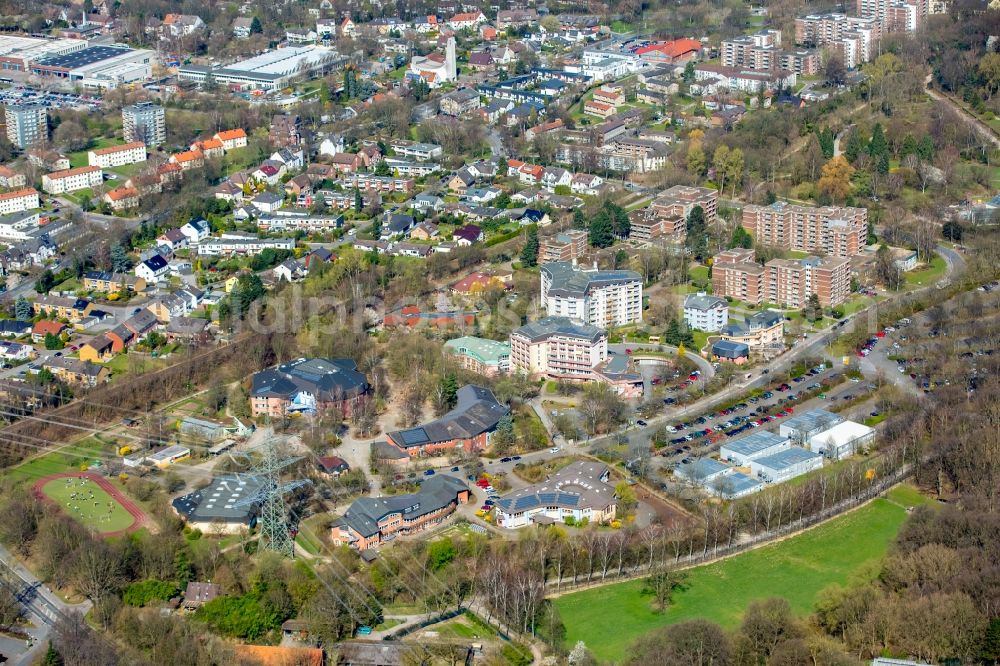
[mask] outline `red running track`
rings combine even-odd
[[[148,518],[139,506],[133,501],[122,493],[107,479],[93,472],[66,472],[49,475],[38,480],[33,484],[32,491],[37,499],[54,504],[50,497],[45,495],[42,489],[50,481],[66,477],[79,478],[87,478],[95,483],[125,509],[133,518],[133,523],[127,528],[111,532],[99,532],[104,537],[114,537],[135,531],[147,524]]]

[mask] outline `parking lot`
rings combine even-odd
[[[39,104],[52,109],[72,109],[97,111],[101,108],[102,99],[87,97],[73,93],[64,93],[42,90],[21,86],[13,86],[0,89],[0,104],[6,105],[11,104]]]

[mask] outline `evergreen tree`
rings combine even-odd
[[[440,386],[443,404],[449,409],[454,406],[457,401],[458,382],[456,376],[450,372],[441,377]]]
[[[604,208],[612,222],[613,232],[615,236],[622,239],[627,238],[630,232],[630,220],[626,211],[620,206],[609,200],[604,203]]]
[[[921,160],[925,162],[930,162],[934,159],[935,153],[935,149],[933,140],[930,136],[925,134],[921,139],[917,147],[917,153]]]
[[[749,249],[753,247],[753,241],[750,235],[741,225],[737,225],[734,229],[728,246],[730,249],[737,248]]]
[[[110,248],[111,268],[113,272],[128,272],[131,267],[131,263],[124,247],[120,243],[116,243]]]
[[[382,228],[382,221],[380,217],[375,217],[372,222],[370,229],[373,238],[376,240],[380,239]]]
[[[250,34],[262,34],[263,31],[261,22],[258,16],[254,16],[250,28]]]
[[[845,147],[843,153],[848,162],[854,163],[865,148],[865,142],[859,129],[855,126],[849,133],[848,139]]]
[[[686,221],[686,227],[687,233],[686,242],[686,246],[691,252],[694,257],[699,259],[705,256],[707,252],[707,230],[704,217],[704,212],[701,206],[695,206],[690,212]]]
[[[65,346],[64,342],[57,336],[50,332],[45,334],[44,341],[44,346],[46,350],[62,350]]]
[[[689,60],[685,66],[682,77],[685,84],[691,84],[695,79],[695,68],[693,60]]]
[[[539,250],[539,242],[537,228],[531,225],[527,232],[527,241],[522,251],[520,256],[522,267],[530,268],[537,265]]]
[[[822,131],[818,132],[818,139],[822,152],[824,158],[828,160],[832,158],[834,154],[834,150],[835,138],[831,129],[825,127]]]
[[[880,123],[876,123],[868,147],[868,152],[870,156],[875,162],[875,166],[879,173],[886,174],[889,170],[889,154],[888,145]]]
[[[588,234],[588,240],[591,246],[598,248],[607,248],[614,244],[614,225],[610,216],[607,211],[602,209],[594,217],[590,224]]]
[[[363,208],[363,201],[362,196],[358,188],[356,186],[354,189],[354,211],[359,214]]]
[[[576,208],[573,213],[572,228],[578,230],[586,230],[588,226],[584,213],[580,208]]]
[[[515,432],[511,415],[508,413],[501,417],[492,436],[491,440],[496,450],[502,452],[508,449],[515,441]]]
[[[33,311],[31,303],[23,296],[19,296],[15,303],[15,318],[22,321],[30,320],[33,316]]]
[[[909,155],[913,154],[917,154],[918,146],[917,142],[913,135],[908,133],[904,138],[900,150],[900,158],[904,158]]]

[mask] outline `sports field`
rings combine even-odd
[[[57,477],[46,481],[40,487],[41,493],[61,509],[88,528],[100,533],[120,533],[126,531],[137,522],[136,517],[114,498],[93,479],[77,475]]]
[[[711,564],[688,570],[683,589],[675,591],[670,609],[662,615],[653,611],[649,597],[641,594],[642,581],[629,581],[557,597],[554,602],[566,627],[566,644],[571,646],[581,639],[599,660],[617,660],[623,657],[629,644],[644,633],[663,625],[694,618],[706,618],[728,629],[738,626],[744,610],[751,601],[774,596],[786,597],[795,612],[803,615],[811,612],[817,593],[831,583],[845,584],[854,576],[872,576],[877,572],[870,566],[881,559],[906,519],[906,507],[921,503],[925,500],[912,489],[904,486],[890,491],[888,499],[879,499],[857,510],[789,539]]]

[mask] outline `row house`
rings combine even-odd
[[[48,193],[56,195],[96,187],[103,183],[103,172],[101,168],[93,166],[86,166],[45,174],[42,178],[42,190]]]
[[[107,168],[118,167],[143,162],[147,160],[147,151],[145,143],[138,141],[117,146],[113,146],[88,151],[88,164],[93,167]]]
[[[265,249],[294,250],[295,240],[291,238],[262,239],[255,235],[247,234],[224,234],[218,238],[208,238],[197,245],[198,254],[202,256],[230,256],[234,255],[249,256],[257,255]]]
[[[357,188],[363,192],[369,191],[382,192],[395,192],[410,193],[415,187],[414,179],[399,178],[362,173],[354,173],[346,176],[339,181],[342,187],[349,189]]]
[[[0,194],[0,215],[5,215],[24,211],[39,208],[40,204],[38,191],[30,187]]]

